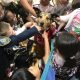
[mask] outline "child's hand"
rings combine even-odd
[[[31,28],[38,25],[36,24],[38,23],[33,22],[31,23],[33,24],[29,27]]]
[[[42,36],[44,39],[48,38],[48,34],[45,30],[42,35]]]
[[[22,26],[25,26],[27,28],[31,28],[37,24],[33,22],[27,22],[27,23]]]

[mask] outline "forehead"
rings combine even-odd
[[[43,1],[51,1],[49,0],[40,0]]]
[[[14,14],[10,11],[7,11],[7,15],[12,15]]]
[[[13,13],[10,11],[8,11],[6,15],[6,16],[9,20],[9,18],[14,18],[15,17],[14,13]]]
[[[67,0],[59,0],[65,2],[65,1],[69,1]]]
[[[40,15],[40,16],[45,17],[50,17],[50,13],[41,12]]]

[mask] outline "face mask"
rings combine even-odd
[[[55,63],[59,66],[63,66],[65,61],[64,58],[63,58],[57,53],[56,52],[53,56],[53,59],[54,63]]]

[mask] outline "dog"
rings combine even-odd
[[[33,7],[37,15],[37,17],[35,21],[36,21],[38,25],[44,28],[45,30],[50,27],[51,23],[55,22],[56,24],[57,25],[58,25],[56,21],[55,20],[56,17],[59,17],[56,13],[52,14],[50,13],[42,12],[37,8]]]
[[[34,9],[37,15],[37,18],[34,20],[37,24],[38,25],[42,27],[44,31],[45,29],[48,34],[49,39],[50,41],[51,37],[52,39],[55,32],[58,25],[57,20],[56,22],[56,17],[60,17],[56,14],[54,14],[43,12],[42,12],[37,8],[34,7]],[[34,40],[38,42],[39,44],[43,44],[43,37],[42,39],[41,35],[38,35],[34,37]],[[43,32],[43,31],[42,30],[42,32]]]

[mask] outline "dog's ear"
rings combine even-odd
[[[38,18],[41,12],[40,9],[39,9],[35,7],[32,8],[35,10],[35,11],[37,15]]]
[[[55,13],[51,14],[51,21],[56,23],[56,26],[59,26],[58,21],[55,19],[60,16],[59,15]]]
[[[58,16],[59,18],[59,15],[55,13],[53,13],[52,15],[51,13],[51,17],[52,23]]]

